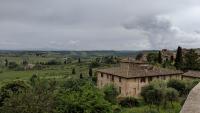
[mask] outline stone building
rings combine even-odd
[[[189,80],[200,79],[200,71],[194,71],[190,70],[186,72],[182,75],[183,80],[184,79],[185,80]]]
[[[165,61],[169,60],[174,61],[176,57],[176,52],[165,49],[162,49],[161,52],[162,57],[163,61]]]
[[[118,89],[120,93],[120,97],[133,96],[137,97],[138,95],[139,97],[142,87],[143,87],[148,84],[153,80],[161,80],[178,79],[182,79],[182,76],[183,72],[175,70],[172,70],[155,67],[143,62],[130,60],[129,59],[127,60],[122,60],[119,67],[114,67],[105,69],[101,69],[97,71],[97,85],[99,88],[103,88],[105,85],[110,84],[114,84]]]

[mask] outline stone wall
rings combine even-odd
[[[180,113],[200,113],[200,83],[195,87],[193,88],[184,104]]]
[[[97,84],[98,88],[103,88],[105,85],[110,84],[114,84],[120,91],[121,89],[121,94],[118,96],[123,97],[131,96],[138,97],[140,96],[140,94],[141,90],[143,86],[150,84],[148,83],[152,81],[153,80],[164,80],[177,79],[181,79],[181,75],[175,75],[167,76],[169,75],[163,76],[148,77],[134,78],[128,79],[126,78],[113,75],[109,74],[103,73],[98,72],[97,75]],[[141,80],[141,79],[145,79],[146,80]],[[150,79],[151,77],[151,81]]]

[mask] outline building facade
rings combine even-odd
[[[138,97],[140,94],[142,88],[149,83],[154,80],[161,80],[178,79],[182,79],[182,76],[183,72],[175,70],[172,70],[155,67],[142,62],[127,60],[129,61],[123,61],[121,62],[119,67],[115,67],[106,69],[101,69],[97,71],[97,84],[98,88],[102,88],[107,85],[110,84],[114,84],[118,89],[120,93],[119,97],[124,97],[131,96]]]

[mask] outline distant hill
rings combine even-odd
[[[31,55],[42,55],[49,54],[64,55],[78,57],[97,56],[130,56],[134,57],[139,53],[143,51],[116,51],[108,50],[88,51],[25,51],[21,50],[23,51],[7,50],[0,50],[0,56],[9,56],[7,55],[12,56],[12,55],[16,56]]]

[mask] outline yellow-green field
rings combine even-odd
[[[69,62],[71,63],[64,64],[64,59],[69,57],[67,57],[67,55],[60,54],[60,55],[53,53],[48,53],[42,56],[37,56],[33,54],[25,55],[19,55],[11,54],[1,55],[0,60],[0,85],[4,83],[12,80],[21,79],[29,79],[34,73],[42,78],[56,78],[54,79],[70,78],[74,77],[75,78],[79,77],[80,73],[82,73],[84,77],[88,76],[89,68],[89,64],[96,58],[94,57],[89,57],[81,58],[81,63],[78,62],[79,57],[70,57],[71,61]],[[62,64],[56,65],[45,65],[43,66],[45,67],[40,70],[36,69],[24,70],[17,70],[9,69],[6,67],[5,66],[5,59],[7,59],[9,63],[10,62],[15,62],[19,65],[22,66],[22,64],[23,60],[27,60],[29,64],[35,64],[40,62],[45,63],[51,60],[55,60],[54,59],[60,62]],[[75,68],[76,72],[76,74],[72,74],[72,69]],[[96,69],[96,68],[94,68],[93,71],[94,74]],[[101,68],[102,66],[98,67]]]

